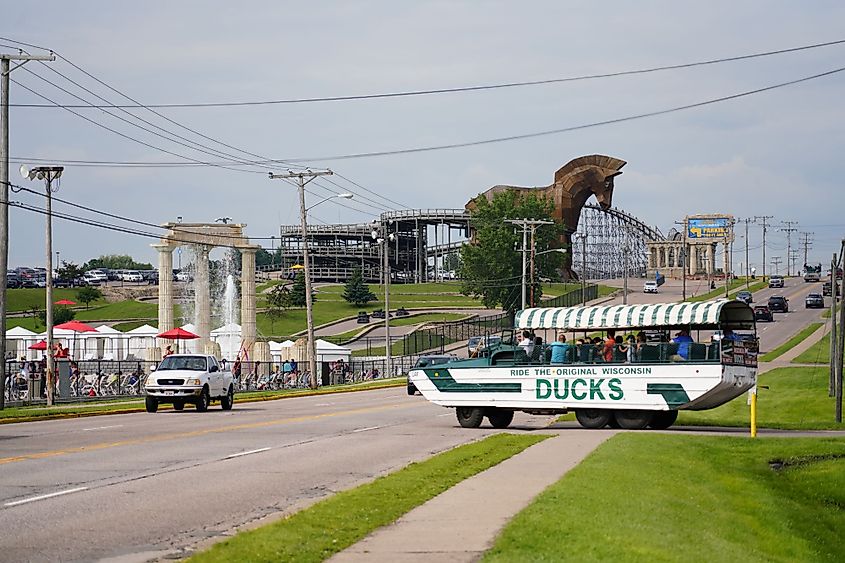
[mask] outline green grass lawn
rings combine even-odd
[[[391,319],[390,326],[393,327],[414,325],[423,323],[455,321],[467,318],[470,315],[458,313],[424,313],[405,317],[401,317],[397,319]],[[345,342],[354,338],[364,330],[373,326],[372,322],[368,325],[364,325],[358,328],[338,334],[332,336],[338,342]],[[378,322],[376,326],[383,326],[383,322]]]
[[[39,319],[30,317],[7,317],[6,325],[7,329],[19,326],[30,330],[37,333],[45,331],[46,327]]]
[[[359,541],[378,528],[390,524],[404,514],[460,482],[503,461],[550,436],[534,435],[517,435],[502,433],[440,454],[420,463],[413,463],[401,470],[356,488],[338,493],[296,514],[260,528],[238,534],[189,559],[194,562],[237,561],[280,561],[315,562],[322,561]]]
[[[157,304],[148,302],[142,302],[131,300],[116,302],[89,308],[91,309],[80,309],[76,311],[76,319],[81,321],[92,320],[118,320],[141,319],[156,319],[158,315],[158,311]]]
[[[788,429],[845,429],[845,424],[834,423],[835,399],[828,396],[828,370],[826,365],[817,367],[791,367],[772,370],[759,376],[757,385],[770,387],[758,389],[758,427]],[[746,396],[743,395],[717,408],[703,411],[680,411],[676,425],[706,425],[740,427],[750,427],[750,408],[747,404]]]
[[[759,360],[763,362],[770,362],[788,351],[801,342],[802,342],[823,326],[822,323],[812,323],[805,327],[786,342],[772,351],[766,353],[759,357]]]
[[[820,364],[829,365],[830,361],[830,332],[824,336],[816,343],[792,360],[793,363],[814,364]]]
[[[725,288],[723,282],[720,286],[717,281],[717,287],[715,289],[703,294],[696,296],[687,298],[686,302],[698,302],[721,298],[725,296]],[[731,291],[735,293],[745,289],[746,280],[743,278],[738,278],[731,281],[729,285],[729,296]]]
[[[648,433],[623,433],[609,440],[540,496],[507,525],[483,560],[488,562],[541,561],[783,561],[843,561],[841,534],[845,522],[845,440],[833,438],[815,439],[759,438],[755,440],[724,437],[667,435]],[[771,469],[770,461],[787,461],[782,470]]]
[[[46,289],[30,288],[23,288],[19,289],[11,289],[7,290],[7,311],[11,313],[16,312],[24,312],[34,308],[44,311],[46,304]],[[64,299],[68,299],[79,303],[77,296],[78,289],[62,289],[53,289],[53,302]],[[105,300],[92,301],[92,305],[104,304]]]

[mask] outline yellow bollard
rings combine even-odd
[[[749,391],[750,397],[749,396],[750,404],[750,427],[751,437],[755,438],[757,434],[757,399],[756,386],[751,390]]]

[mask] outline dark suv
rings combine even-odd
[[[768,306],[764,305],[754,306],[753,312],[755,321],[762,321],[771,322],[774,320],[772,312]]]
[[[776,295],[769,298],[768,303],[769,309],[773,312],[778,312],[785,313],[789,311],[788,301],[785,297]]]
[[[450,361],[457,359],[457,357],[453,355],[425,355],[419,357],[412,369],[415,369],[444,364]],[[414,395],[417,391],[416,386],[409,380],[407,384],[407,389],[408,395]]]

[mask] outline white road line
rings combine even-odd
[[[352,431],[352,433],[356,433],[368,431],[382,428],[382,426],[371,426],[373,427],[360,428]]]
[[[11,507],[27,503],[46,499],[68,494],[81,491],[89,489],[87,487],[80,487],[66,490],[24,499],[18,501],[10,502],[4,504],[5,507]]]
[[[90,431],[106,429],[123,427],[122,426],[124,425],[112,425],[108,426],[105,426],[89,428],[83,429],[83,431]]]
[[[224,459],[229,459],[262,452],[267,451],[272,448],[268,447],[259,449],[231,454]]]

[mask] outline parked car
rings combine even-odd
[[[477,357],[484,351],[501,343],[502,339],[499,335],[487,335],[485,336],[474,336],[469,338],[468,343],[468,353],[469,357]]]
[[[359,324],[366,324],[370,322],[370,316],[364,311],[359,311],[357,315],[357,321],[355,321]]]
[[[220,400],[223,410],[231,410],[234,399],[234,388],[232,371],[221,369],[214,355],[184,354],[173,354],[164,358],[153,373],[148,377],[145,386],[145,406],[148,413],[156,412],[160,403],[172,403],[175,410],[179,411],[183,409],[186,403],[193,403],[199,413],[207,410],[212,400]]]
[[[184,282],[188,282],[192,280],[192,277],[189,272],[185,271],[179,271],[179,272],[175,274],[175,280],[177,281]]]
[[[741,290],[736,295],[736,299],[744,302],[747,304],[751,304],[753,301],[753,297],[751,292],[746,290]]]
[[[644,286],[643,291],[645,293],[658,293],[658,286],[657,281],[653,280],[649,280],[644,282]]]
[[[784,297],[779,295],[775,295],[770,297],[768,301],[768,305],[769,309],[773,312],[780,312],[785,313],[789,311],[788,300]]]
[[[76,279],[70,279],[57,277],[53,279],[53,287],[58,288],[69,288],[76,287],[78,284]]]
[[[423,368],[430,366],[441,365],[458,358],[454,355],[425,355],[419,357],[412,369]],[[408,395],[414,395],[417,391],[417,389],[413,383],[408,380],[407,387]]]
[[[7,289],[12,289],[21,288],[22,284],[20,279],[15,272],[7,272],[6,285]]]
[[[93,286],[98,286],[108,280],[103,280],[101,274],[92,271],[88,271],[83,274],[82,278],[86,285]]]
[[[774,275],[770,277],[768,287],[771,288],[784,288],[784,278],[779,275]]]
[[[817,293],[809,293],[805,299],[805,308],[824,308],[825,306],[824,298],[821,294]]]
[[[101,270],[97,269],[92,269],[85,272],[84,276],[91,280],[95,280],[99,283],[106,283],[109,279],[107,274]]]
[[[135,282],[135,283],[143,281],[143,278],[140,272],[132,270],[126,270],[121,273],[121,280],[125,282]]]
[[[755,321],[760,321],[773,322],[774,320],[772,310],[768,306],[764,305],[759,305],[754,307],[754,315]]]

